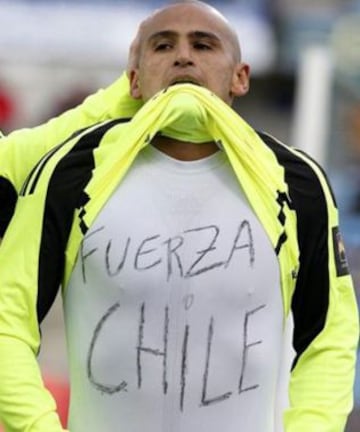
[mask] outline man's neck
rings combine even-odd
[[[162,152],[175,159],[183,161],[192,161],[202,159],[207,157],[213,154],[219,150],[219,148],[215,142],[207,142],[199,144],[187,142],[179,141],[168,137],[160,136],[156,136],[152,142],[153,146]]]

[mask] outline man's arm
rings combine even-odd
[[[55,402],[43,385],[37,359],[40,343],[40,335],[39,326],[55,298],[63,278],[65,265],[65,252],[75,210],[83,199],[82,190],[77,191],[84,181],[81,168],[88,167],[86,173],[91,171],[93,164],[93,157],[85,157],[84,163],[77,165],[79,175],[75,175],[70,182],[69,176],[56,174],[59,165],[73,171],[74,161],[78,162],[78,155],[74,149],[88,132],[85,131],[78,136],[66,142],[57,152],[50,155],[42,167],[41,175],[33,174],[28,188],[24,188],[18,199],[14,215],[4,237],[0,251],[0,419],[10,432],[61,432],[62,428],[56,412]],[[93,128],[104,134],[110,122],[106,122]],[[64,163],[65,156],[71,159]],[[92,154],[92,146],[88,151]],[[80,146],[83,155],[84,149]]]
[[[294,333],[293,340],[296,356],[291,375],[289,392],[290,408],[285,413],[284,419],[286,432],[339,432],[344,430],[347,417],[353,406],[353,392],[356,350],[359,336],[359,318],[353,286],[339,229],[338,211],[331,189],[323,172],[311,159],[301,153],[297,152],[317,180],[313,181],[313,199],[308,203],[312,208],[298,210],[298,234],[300,250],[300,268],[295,292],[292,301],[292,308],[294,319]],[[310,194],[299,189],[301,194]],[[304,172],[300,175],[306,176]]]
[[[296,356],[292,367],[289,391],[290,407],[284,413],[285,432],[343,432],[348,415],[352,408],[356,350],[359,336],[359,318],[353,286],[347,265],[344,247],[340,236],[338,214],[334,197],[325,175],[320,167],[306,155],[299,151],[286,146],[267,134],[260,133],[261,137],[275,154],[279,164],[283,166],[292,206],[296,214],[298,243],[300,255],[298,273],[291,276],[297,279],[294,294],[284,291],[285,301],[290,297],[294,325],[293,336],[293,344]]]
[[[24,177],[38,160],[51,149],[78,131],[108,119],[132,117],[140,103],[130,98],[128,80],[125,73],[108,87],[100,90],[94,94],[86,98],[82,104],[66,112],[42,125],[32,128],[18,130],[3,138],[0,142],[0,175],[11,180],[18,192],[25,179]]]
[[[56,412],[56,405],[50,393],[44,388],[39,367],[37,361],[37,355],[40,343],[40,334],[37,313],[37,280],[42,221],[44,206],[43,194],[36,193],[19,199],[14,216],[0,247],[0,262],[1,266],[0,279],[0,419],[8,431],[15,432],[59,432],[63,430]],[[49,291],[53,287],[48,286]]]
[[[132,117],[141,104],[130,97],[128,80],[125,72],[120,78],[107,88],[90,96],[80,105],[38,127],[16,131],[7,136],[0,139],[0,238],[2,237],[13,212],[18,192],[33,167],[46,153],[77,132],[105,120],[117,118],[127,118]]]

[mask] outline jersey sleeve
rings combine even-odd
[[[297,174],[298,193],[312,198],[298,204],[298,229],[300,252],[300,267],[295,292],[292,299],[292,309],[294,320],[293,344],[296,352],[290,379],[289,394],[290,406],[284,415],[285,432],[344,432],[347,419],[353,405],[353,393],[356,353],[359,336],[359,315],[352,280],[350,275],[343,242],[340,234],[338,212],[331,189],[323,172],[310,158],[298,152],[299,159],[306,163]],[[306,170],[312,172],[313,180],[312,191],[309,192],[310,185],[304,180]]]
[[[105,120],[117,118],[131,118],[142,103],[131,98],[129,91],[129,84],[125,72],[121,77],[108,87],[99,91],[85,99],[83,103],[77,107],[68,111],[44,124],[34,128],[22,129],[14,132],[0,140],[0,238],[4,233],[7,225],[13,213],[17,195],[28,174],[40,158],[54,147],[78,132],[88,127]]]
[[[59,432],[63,430],[56,411],[56,405],[51,395],[43,384],[37,359],[40,343],[40,324],[55,298],[64,278],[67,247],[75,213],[88,198],[83,189],[91,177],[95,164],[93,150],[97,148],[108,129],[123,120],[115,120],[92,127],[93,134],[86,130],[57,148],[55,152],[50,153],[36,171],[32,173],[19,194],[14,214],[2,242],[0,250],[0,418],[9,432]]]
[[[0,280],[0,418],[7,431],[16,432],[58,432],[63,431],[60,421],[56,412],[56,405],[52,396],[44,387],[37,358],[40,342],[40,334],[37,313],[38,260],[41,233],[43,204],[40,196],[36,194],[19,198],[15,213],[0,247],[0,261],[1,265]]]

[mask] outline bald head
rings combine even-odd
[[[184,0],[182,1],[175,1],[171,4],[156,10],[144,21],[141,27],[140,40],[141,44],[146,33],[146,31],[153,21],[160,17],[168,11],[173,10],[177,13],[181,14],[187,11],[196,10],[203,11],[204,15],[208,16],[218,23],[218,25],[222,30],[229,43],[229,47],[236,63],[241,61],[241,50],[239,40],[235,30],[225,16],[219,12],[216,8],[198,0]]]

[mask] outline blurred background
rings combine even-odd
[[[227,16],[237,30],[242,46],[244,60],[251,65],[252,73],[251,93],[237,102],[236,108],[243,117],[257,129],[264,130],[288,144],[304,149],[318,160],[326,169],[338,199],[343,234],[359,300],[360,291],[360,0],[216,0],[206,2],[216,7]],[[135,34],[139,22],[155,8],[172,2],[149,0],[22,0],[0,0],[0,129],[7,133],[14,129],[36,125],[78,104],[90,93],[109,84],[119,76],[126,64],[128,47]],[[61,305],[58,300],[43,327],[43,346],[40,358],[46,380],[65,406],[67,371],[61,313]],[[360,363],[358,362],[355,392],[355,408],[348,422],[347,432],[360,431]]]

